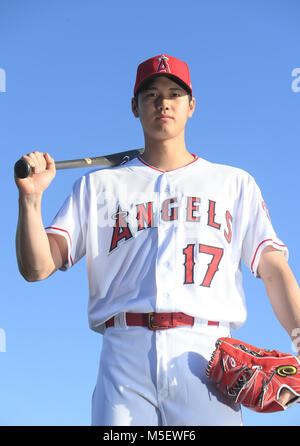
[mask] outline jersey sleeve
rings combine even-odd
[[[260,189],[253,178],[249,176],[248,182],[244,196],[244,210],[247,209],[246,214],[247,221],[245,221],[246,230],[244,236],[242,244],[242,259],[255,277],[259,277],[258,272],[258,267],[262,251],[267,246],[271,246],[283,252],[288,261],[288,250],[286,246],[279,238],[276,233],[272,224],[269,212],[266,204],[264,200]]]
[[[65,271],[71,267],[85,255],[86,249],[87,214],[87,197],[86,178],[82,177],[74,183],[71,193],[66,199],[49,226],[45,228],[46,232],[56,234],[62,236],[66,239],[68,247],[68,262],[59,269]]]

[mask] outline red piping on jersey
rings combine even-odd
[[[263,240],[258,246],[255,252],[251,265],[251,270],[254,275],[253,267],[253,263],[254,264],[257,253],[261,245],[266,242],[270,241],[274,244],[279,246],[280,247],[286,247],[286,245],[281,245],[273,241],[273,239],[265,239],[267,240]]]
[[[45,228],[46,229],[51,229],[58,230],[64,232],[68,235],[70,242],[70,247],[72,247],[72,241],[70,235],[68,231],[57,227],[50,226]],[[73,267],[74,264],[73,260],[70,254],[70,260]]]
[[[199,157],[193,154],[192,155],[194,158],[194,160],[193,160],[187,164],[183,166],[172,170],[166,171],[161,170],[156,168],[153,166],[152,166],[146,162],[139,156],[136,158],[140,159],[138,160],[148,167],[152,168],[154,170],[161,172],[161,173],[170,172],[174,170],[176,170],[180,168],[185,167],[193,163],[198,160]]]

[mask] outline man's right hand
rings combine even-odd
[[[48,154],[44,154],[36,151],[22,157],[31,164],[32,172],[27,178],[20,179],[15,177],[15,181],[19,191],[19,215],[16,236],[16,249],[19,271],[26,280],[31,281],[43,280],[48,277],[68,261],[68,246],[66,240],[63,236],[54,234],[47,234],[44,228],[41,212],[41,205],[43,193],[55,176],[56,172],[54,159]]]
[[[41,195],[50,184],[56,174],[55,163],[53,158],[47,153],[43,154],[42,152],[35,151],[23,156],[23,157],[30,165],[32,169],[32,173],[28,177],[23,179],[15,177],[15,181],[21,195],[26,196],[30,195],[32,196],[37,195]]]

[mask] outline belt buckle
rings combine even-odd
[[[148,313],[148,327],[151,331],[152,330],[167,329],[171,327],[169,326],[164,326],[154,325],[153,322],[154,315],[157,313],[153,312],[152,313]]]

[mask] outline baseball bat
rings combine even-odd
[[[57,170],[64,169],[78,168],[82,168],[100,166],[106,166],[113,167],[118,165],[123,164],[132,159],[143,153],[145,149],[141,148],[116,153],[102,156],[70,160],[56,161],[55,166]],[[32,170],[32,169],[28,162],[23,158],[21,158],[15,163],[14,168],[15,176],[18,178],[25,178],[29,176]]]

